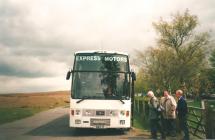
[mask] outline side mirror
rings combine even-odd
[[[131,76],[133,81],[136,81],[136,74],[133,72],[131,72]]]
[[[66,80],[69,80],[71,75],[71,71],[68,71],[66,76]]]

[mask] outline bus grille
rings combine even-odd
[[[90,117],[101,116],[116,117],[118,116],[118,111],[116,110],[96,110],[88,109],[84,109],[83,112],[83,114],[81,115]]]
[[[105,116],[105,111],[104,110],[102,111],[96,111],[96,116]]]

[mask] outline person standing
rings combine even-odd
[[[147,94],[147,95],[149,98],[149,118],[150,122],[151,134],[152,139],[157,139],[157,130],[159,130],[161,134],[162,139],[165,139],[165,136],[163,130],[162,130],[160,125],[159,122],[158,110],[157,110],[159,106],[159,102],[157,98],[155,97],[153,92],[151,91],[150,90]]]
[[[164,96],[162,96],[160,100],[161,115],[161,125],[163,129],[165,136],[167,133],[167,122],[165,110],[164,105],[165,107],[165,102],[166,100]]]
[[[186,140],[189,140],[189,132],[187,124],[187,112],[188,114],[187,104],[184,98],[183,97],[183,91],[181,90],[177,90],[176,93],[176,97],[178,98],[177,109],[176,107],[177,115],[179,120],[179,124],[180,130],[182,130],[184,133],[184,138],[182,139]]]
[[[166,135],[169,136],[176,137],[176,108],[177,104],[173,96],[169,95],[169,92],[168,91],[164,91],[163,93],[165,98],[164,99],[163,103],[164,111],[163,111],[164,113],[162,114],[165,114],[164,117],[166,124]]]

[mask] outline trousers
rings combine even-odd
[[[157,139],[157,132],[158,130],[161,134],[162,139],[166,138],[165,137],[164,131],[161,127],[160,122],[159,124],[159,119],[151,119],[150,122],[151,133],[152,139]]]
[[[189,132],[187,122],[187,117],[186,116],[183,116],[179,117],[179,124],[180,130],[182,130],[184,134],[184,140],[189,140]]]

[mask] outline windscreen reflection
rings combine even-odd
[[[117,73],[97,72],[76,72],[74,73],[73,82],[73,89],[72,94],[73,92],[73,98],[78,99],[86,98],[91,99],[129,99],[129,89],[130,91],[129,82],[129,74],[125,73]]]

